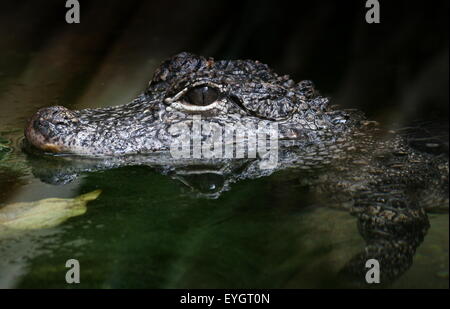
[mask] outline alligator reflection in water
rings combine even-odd
[[[298,174],[298,181],[312,192],[321,205],[349,210],[358,220],[358,229],[367,244],[363,251],[349,261],[342,271],[345,276],[364,282],[367,269],[364,265],[368,259],[376,258],[381,264],[381,281],[385,283],[394,280],[403,274],[412,264],[413,257],[417,248],[422,242],[429,227],[427,211],[448,211],[448,158],[417,151],[411,148],[402,137],[392,132],[385,132],[366,122],[358,132],[344,140],[330,140],[324,151],[324,144],[316,144],[299,141],[281,141],[278,155],[279,161],[276,169],[260,169],[258,159],[196,159],[184,159],[174,160],[167,151],[145,155],[123,156],[103,158],[45,155],[28,151],[28,158],[36,176],[45,182],[56,184],[68,183],[81,175],[122,166],[147,166],[188,186],[194,195],[204,198],[219,198],[222,193],[231,189],[232,184],[242,180],[263,177],[288,168]]]

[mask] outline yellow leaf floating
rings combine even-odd
[[[54,227],[62,223],[72,217],[81,215],[85,213],[87,209],[86,206],[87,202],[97,199],[102,191],[100,190],[96,190],[89,193],[73,198],[50,198],[32,202],[14,203],[1,208],[0,209],[0,227],[4,227],[12,229],[23,230],[28,230]]]

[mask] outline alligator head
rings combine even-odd
[[[322,136],[346,129],[349,120],[344,111],[334,111],[328,105],[328,100],[318,95],[310,81],[296,83],[287,76],[279,76],[266,65],[253,60],[234,60],[216,61],[187,53],[180,53],[161,64],[154,74],[146,91],[131,102],[125,105],[95,109],[71,110],[61,106],[56,106],[40,109],[30,120],[25,130],[26,141],[37,148],[48,152],[103,156],[144,153],[168,150],[175,140],[180,134],[180,130],[170,130],[175,125],[184,124],[180,128],[193,129],[193,116],[207,124],[213,124],[222,131],[229,125],[242,125],[248,128],[255,128],[263,121],[265,126],[276,123],[276,139],[301,139],[306,141],[318,139]],[[212,133],[201,132],[203,139]]]

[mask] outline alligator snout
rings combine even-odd
[[[62,106],[53,106],[51,107],[43,108],[39,110],[31,117],[25,130],[25,135],[28,141],[34,146],[45,151],[55,152],[56,153],[66,151],[64,144],[63,137],[68,135],[73,129],[73,124],[79,123],[74,112]]]

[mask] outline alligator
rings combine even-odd
[[[95,109],[71,110],[61,106],[43,108],[31,117],[25,129],[25,141],[24,146],[36,176],[49,183],[62,184],[72,181],[81,174],[128,165],[146,165],[184,183],[198,196],[217,199],[237,181],[267,176],[288,168],[299,172],[299,182],[311,189],[322,204],[347,210],[358,219],[358,228],[367,245],[341,272],[346,277],[365,282],[366,260],[377,259],[381,266],[381,282],[391,282],[403,274],[411,265],[416,250],[423,240],[429,227],[427,212],[448,211],[448,153],[434,151],[439,144],[434,141],[415,145],[409,131],[384,129],[376,122],[367,120],[361,111],[349,109],[339,109],[317,91],[311,81],[294,82],[288,75],[279,75],[262,62],[250,60],[227,60],[219,61],[187,53],[181,53],[162,63],[156,71],[145,92],[128,104]],[[194,129],[196,117],[201,117],[202,124],[210,129],[201,130],[197,139],[204,142],[213,140],[214,131],[211,126],[220,130],[219,141],[226,145],[224,136],[231,125],[248,129],[241,140],[246,141],[246,157],[223,157],[222,146],[209,143],[206,148],[220,150],[212,155],[202,147],[195,157],[195,146],[191,141]],[[276,165],[261,169],[261,161],[268,160],[266,151],[251,156],[250,138],[261,126],[276,143]],[[189,147],[187,157],[174,158],[173,147],[187,140]],[[269,140],[265,137],[257,142],[266,147]],[[237,132],[232,140],[231,144],[238,144]],[[433,137],[423,139],[431,141]]]

